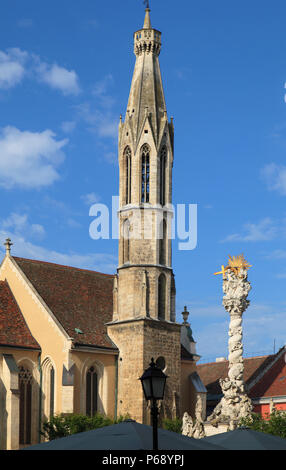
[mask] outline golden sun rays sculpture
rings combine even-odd
[[[245,259],[243,254],[240,255],[231,257],[229,254],[229,257],[228,264],[226,267],[222,265],[221,267],[222,271],[214,273],[214,275],[222,274],[224,276],[227,271],[227,270],[231,270],[236,274],[234,275],[238,275],[241,268],[249,269],[249,268],[253,266],[249,264]]]

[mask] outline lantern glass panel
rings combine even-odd
[[[146,400],[149,400],[152,396],[151,382],[151,378],[145,378],[147,379],[143,379],[142,382],[144,392]]]
[[[164,377],[153,377],[152,379],[153,397],[154,399],[159,400],[163,399],[164,393],[165,384],[166,380]]]

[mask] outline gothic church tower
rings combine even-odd
[[[150,10],[147,7],[143,28],[134,33],[134,51],[136,60],[125,120],[120,119],[118,148],[120,177],[119,200],[119,264],[114,285],[114,310],[112,323],[108,323],[108,334],[120,350],[118,369],[118,414],[129,413],[132,418],[142,422],[148,422],[148,414],[139,379],[153,357],[168,376],[163,411],[166,417],[176,416],[179,412],[181,364],[180,326],[175,321],[175,286],[172,268],[171,243],[171,228],[172,212],[169,207],[172,202],[173,141],[174,133],[173,122],[168,120],[160,70],[159,57],[161,46],[161,32],[151,27]]]

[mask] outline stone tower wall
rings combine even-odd
[[[118,376],[118,415],[124,415],[128,413],[135,420],[141,422],[148,422],[148,413],[147,404],[143,394],[141,383],[138,379],[148,367],[152,357],[156,360],[160,357],[164,357],[166,366],[164,370],[168,377],[166,387],[162,413],[166,417],[170,418],[176,416],[180,413],[179,404],[180,391],[181,384],[180,382],[181,372],[180,349],[177,347],[180,342],[180,325],[172,323],[165,323],[147,319],[130,321],[109,325],[108,330],[108,334],[112,340],[116,343],[120,350]]]

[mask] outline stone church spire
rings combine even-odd
[[[150,8],[146,8],[145,13],[146,11],[145,18],[143,28],[144,29],[149,29],[153,28],[151,27],[150,10]]]
[[[124,125],[120,127],[121,132],[119,138],[129,128],[133,138],[134,151],[136,150],[143,132],[146,121],[149,123],[154,141],[157,149],[160,145],[165,126],[168,122],[167,117],[166,106],[161,76],[159,60],[159,56],[161,48],[161,32],[151,27],[150,9],[146,8],[145,18],[143,28],[134,33],[134,52],[136,60],[127,108]]]
[[[174,274],[172,269],[171,222],[173,151],[173,123],[168,121],[159,63],[159,56],[161,48],[161,32],[151,27],[150,9],[146,8],[143,28],[134,33],[134,51],[136,60],[125,119],[120,118],[118,148],[119,174],[119,235],[118,266],[114,286],[114,309],[112,322],[108,324],[108,335],[120,351],[118,366],[118,413],[123,415],[127,413],[139,422],[148,422],[148,412],[138,379],[143,373],[150,362],[152,356],[168,369],[168,383],[164,402],[166,417],[173,416],[174,397],[180,398],[180,381],[181,371],[180,356],[181,352],[180,333],[181,325],[176,323],[175,299],[176,295]]]

